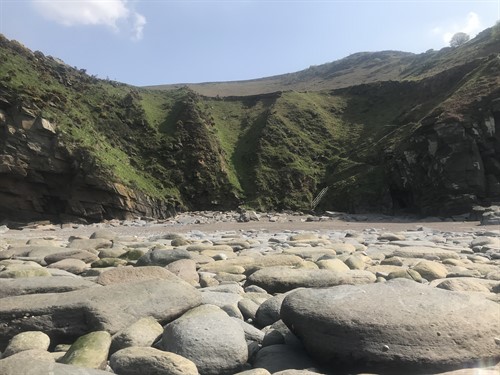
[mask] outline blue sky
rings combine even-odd
[[[463,31],[473,36],[485,28],[493,26],[500,18],[500,0],[387,1],[367,0],[217,0],[0,0],[0,31],[10,39],[16,39],[31,49],[60,58],[70,65],[87,69],[87,73],[140,86],[156,84],[242,80],[292,72],[345,57],[352,53],[364,51],[397,50],[419,53],[447,46],[449,39],[455,32]]]

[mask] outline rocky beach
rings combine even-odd
[[[458,217],[446,220],[431,217],[424,220],[376,215],[351,215],[329,212],[320,217],[293,213],[267,214],[247,212],[200,212],[180,214],[168,220],[145,218],[124,221],[114,220],[91,225],[38,223],[16,228],[0,226],[0,375],[47,374],[195,375],[236,374],[258,375],[279,374],[405,374],[492,375],[500,372],[500,227]]]

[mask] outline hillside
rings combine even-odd
[[[0,39],[0,172],[0,219],[98,220],[141,215],[163,217],[180,210],[229,209],[241,206],[259,209],[309,209],[312,199],[324,186],[330,189],[318,208],[358,212],[375,211],[447,215],[467,212],[473,204],[500,200],[500,31],[497,26],[482,33],[461,47],[416,55],[399,52],[359,53],[339,61],[310,68],[300,72],[253,81],[142,88],[96,78],[40,52],[31,52],[18,42]]]
[[[393,80],[416,80],[429,77],[451,68],[462,65],[477,58],[484,57],[498,52],[498,43],[491,36],[491,30],[486,30],[460,48],[444,48],[438,51],[430,50],[422,54],[415,54],[398,51],[366,52],[356,53],[337,61],[311,67],[298,72],[252,80],[225,82],[212,82],[193,84],[189,83],[181,84],[149,86],[150,89],[165,90],[173,90],[186,87],[204,96],[242,96],[255,95],[280,91],[316,91],[336,89],[362,84]]]

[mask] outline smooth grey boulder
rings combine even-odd
[[[164,350],[178,354],[193,361],[202,375],[232,374],[238,371],[248,359],[248,350],[243,328],[218,307],[211,305],[202,305],[189,311],[179,318],[166,326],[162,339],[162,346]]]
[[[14,266],[9,266],[4,270],[0,271],[0,279],[14,279],[29,278],[50,277],[51,273],[45,268],[41,267],[35,267],[28,265],[16,265]]]
[[[190,252],[184,249],[174,249],[170,250],[162,249],[156,249],[148,252],[142,256],[138,259],[136,265],[139,266],[166,266],[171,263],[178,260],[191,258]]]
[[[89,239],[104,239],[113,241],[114,240],[117,238],[117,233],[114,232],[114,231],[107,229],[99,229],[90,235]]]
[[[249,276],[247,283],[256,285],[261,287],[269,293],[283,293],[300,287],[311,288],[317,288],[348,284],[354,285],[371,283],[375,282],[376,278],[374,274],[370,272],[361,270],[353,270],[346,272],[337,272],[325,269],[295,269],[284,267],[270,267],[259,270]]]
[[[112,268],[101,273],[97,279],[97,283],[105,286],[108,285],[123,283],[134,282],[149,280],[180,280],[173,274],[164,268],[155,266],[145,267],[135,267],[128,266],[124,267]]]
[[[152,317],[145,317],[142,318],[113,335],[110,352],[113,353],[121,349],[132,346],[145,347],[152,346],[155,341],[163,334],[163,327]]]
[[[4,359],[0,360],[0,374],[5,375],[75,375],[110,375],[110,372],[94,369],[87,369],[71,365],[62,364],[51,361],[46,361],[30,358],[28,361],[23,355],[24,351],[17,354]]]
[[[198,371],[196,365],[188,359],[174,353],[162,351],[151,347],[130,347],[118,351],[111,356],[110,361],[110,366],[116,374],[125,375],[198,375]]]
[[[442,280],[437,281],[436,287],[442,289],[459,292],[481,292],[488,293],[492,291],[495,284],[499,286],[498,282],[492,282],[488,280],[476,278],[464,277],[459,277],[457,278],[450,278]]]
[[[301,340],[309,353],[322,363],[335,369],[345,368],[349,371],[362,371],[369,370],[410,374],[436,372],[465,367],[474,364],[500,360],[500,349],[494,338],[500,337],[499,305],[480,296],[446,291],[404,279],[396,279],[386,283],[357,286],[341,286],[325,289],[304,289],[289,294],[282,303],[281,318]]]
[[[59,253],[66,252],[68,248],[59,247],[61,246],[39,245],[34,245],[28,246],[23,246],[13,247],[5,251],[11,254],[9,257],[15,258],[20,257],[27,257],[32,258],[38,262],[43,261],[46,256]]]
[[[227,305],[231,305],[238,309],[238,304],[242,297],[241,295],[233,293],[220,292],[206,291],[206,289],[201,289],[202,300],[202,304],[208,304],[215,305],[222,308]]]
[[[36,294],[3,298],[0,304],[0,349],[4,348],[10,338],[20,332],[38,330],[47,333],[54,344],[70,342],[91,331],[104,330],[113,334],[139,319],[146,316],[152,316],[160,322],[164,324],[174,319],[193,307],[198,306],[201,302],[200,293],[190,285],[180,280],[149,280],[145,281],[125,283],[61,293]]]
[[[90,267],[86,263],[81,260],[77,259],[64,259],[53,263],[47,266],[47,269],[57,269],[65,271],[77,275],[81,274],[86,271]]]
[[[48,277],[30,278],[8,279],[0,279],[0,298],[22,295],[45,293],[58,293],[84,289],[92,287],[98,287],[96,284],[90,281],[79,278],[62,276],[60,277]]]
[[[93,239],[74,239],[67,245],[67,249],[68,248],[87,250],[97,250],[107,248],[111,248],[113,245],[113,241],[106,239],[97,238]]]
[[[16,353],[28,350],[40,350],[47,351],[49,347],[50,343],[50,339],[45,333],[38,331],[26,331],[18,334],[11,339],[8,345],[3,354],[3,358],[16,354]]]
[[[437,247],[419,246],[407,246],[394,251],[392,255],[403,258],[424,258],[441,259],[439,260],[448,259],[459,259],[460,257],[456,251],[438,248]]]
[[[250,319],[255,320],[256,313],[259,307],[259,305],[253,301],[247,298],[242,298],[238,303],[238,307],[240,310],[242,314],[245,319]]]
[[[442,278],[446,278],[448,271],[445,266],[439,263],[434,261],[422,260],[415,265],[412,269],[418,272],[422,277],[428,281],[432,281],[433,280]]]
[[[45,256],[44,261],[48,264],[55,263],[62,260],[67,259],[78,259],[86,263],[91,263],[99,259],[97,255],[91,252],[84,250],[69,250],[65,249],[65,251],[52,254]]]
[[[168,264],[165,268],[171,272],[185,281],[192,285],[197,285],[199,282],[199,275],[196,269],[196,262],[192,259],[181,259]]]

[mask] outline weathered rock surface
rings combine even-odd
[[[30,350],[48,350],[50,343],[50,339],[47,335],[42,332],[36,331],[27,331],[18,334],[11,339],[9,343],[2,356],[4,358],[23,351]]]
[[[148,267],[125,267],[113,268],[105,271],[100,274],[97,280],[97,283],[105,286],[108,285],[123,283],[151,280],[178,280],[178,278],[170,272],[164,268],[156,266],[152,266]]]
[[[31,278],[9,279],[0,279],[0,298],[22,295],[48,293],[58,293],[84,289],[97,286],[95,283],[78,278],[68,277],[44,277],[42,278]]]
[[[248,351],[243,328],[218,307],[211,305],[203,305],[189,311],[182,316],[166,326],[162,340],[162,346],[164,350],[178,354],[193,361],[201,375],[232,374],[238,371],[248,358]]]
[[[64,293],[36,294],[3,298],[0,307],[0,347],[4,347],[9,339],[16,334],[23,331],[39,330],[49,335],[53,343],[64,342],[75,339],[91,331],[104,330],[113,334],[139,318],[147,316],[153,316],[158,320],[165,323],[174,319],[191,308],[200,304],[201,297],[198,291],[185,282],[164,280],[151,280],[141,282],[117,284],[104,287],[90,288]]]
[[[324,269],[295,269],[284,267],[269,267],[258,271],[249,276],[248,283],[257,285],[263,288],[269,293],[283,293],[300,287],[315,288],[347,284],[363,284],[375,282],[376,278],[374,274],[368,271],[356,270],[352,270],[348,272],[337,272]]]
[[[92,332],[78,338],[71,346],[64,356],[58,361],[61,363],[73,365],[86,368],[101,369],[105,369],[106,367],[109,350],[111,343],[111,337],[109,333],[104,331],[95,331],[97,332]]]
[[[174,353],[162,351],[151,347],[131,347],[120,350],[111,356],[110,361],[110,366],[117,374],[126,375],[198,375],[198,371],[196,365],[188,359]]]
[[[137,266],[165,266],[175,261],[182,259],[190,259],[191,257],[190,252],[184,249],[174,249],[170,250],[162,249],[157,249],[148,252],[141,257],[137,260]]]
[[[436,372],[500,359],[500,353],[495,339],[500,335],[499,305],[480,297],[444,291],[402,279],[385,283],[360,286],[340,286],[321,290],[307,289],[297,291],[287,296],[282,304],[281,315],[283,320],[303,342],[309,353],[322,363],[336,368],[343,366],[360,370],[402,371],[409,373]]]
[[[151,317],[144,317],[126,327],[112,336],[112,341],[110,350],[110,354],[122,349],[133,346],[140,347],[147,347],[152,346],[155,341],[163,334],[163,327],[157,321],[157,320]]]
[[[54,375],[109,375],[109,372],[95,369],[83,369],[77,366],[55,363],[53,361],[45,361],[31,358],[28,360],[22,356],[23,352],[22,352],[5,359],[0,360],[0,373],[3,375],[43,375],[47,374]]]
[[[0,271],[48,271],[51,276],[0,280],[0,350],[5,348],[9,339],[20,332],[38,330],[52,339],[49,350],[29,349],[10,356],[28,363],[51,362],[56,372],[62,364],[55,364],[69,348],[71,343],[92,331],[106,330],[113,334],[108,357],[119,349],[146,348],[146,355],[139,350],[118,374],[128,371],[134,373],[163,362],[155,357],[151,347],[162,348],[166,330],[162,327],[182,320],[181,315],[199,304],[216,304],[217,314],[198,314],[182,324],[187,348],[198,348],[191,361],[205,361],[205,348],[225,349],[213,356],[213,373],[221,373],[219,363],[234,363],[235,354],[225,347],[235,335],[227,319],[240,327],[238,342],[246,356],[238,361],[238,366],[224,371],[228,374],[257,366],[256,360],[281,368],[274,374],[351,373],[368,370],[389,375],[432,373],[448,369],[442,366],[427,371],[431,361],[453,350],[466,359],[463,349],[473,345],[483,354],[484,325],[475,323],[485,308],[459,307],[456,295],[462,295],[473,307],[478,297],[498,307],[500,287],[498,230],[471,227],[467,232],[442,231],[409,223],[406,230],[392,236],[377,228],[361,229],[269,232],[258,230],[204,232],[193,230],[178,234],[170,232],[169,223],[156,224],[150,219],[122,222],[116,221],[89,226],[67,225],[62,228],[45,224],[34,230],[0,232],[0,249],[23,249],[21,253],[37,256],[27,257],[0,250]],[[291,295],[323,285],[325,272],[346,282],[346,276],[357,274],[369,278],[369,284],[325,287],[343,292],[331,298],[347,322],[342,321],[332,313],[316,324],[316,317],[302,319],[291,328],[298,334],[302,325],[309,324],[302,338],[311,333],[324,340],[318,355],[330,347],[354,348],[347,356],[354,359],[351,365],[335,357],[329,369],[310,351],[311,357],[301,365],[295,365],[305,353],[303,343],[282,321],[282,302]],[[189,246],[190,259],[175,260],[166,266],[137,266],[135,261],[148,252],[182,250]],[[79,276],[45,264],[78,260],[82,268],[95,258],[99,255],[101,268],[89,268]],[[398,293],[373,293],[375,276],[381,284],[394,277],[413,279],[387,282],[389,286],[403,283]],[[318,298],[318,309],[306,297],[303,301],[307,306],[300,312],[320,314],[328,308],[328,298]],[[407,367],[390,369],[372,359],[379,357],[391,363],[407,362]],[[93,240],[85,240],[97,228],[111,228],[114,234],[95,235]],[[90,251],[62,247],[69,241],[79,243]],[[279,276],[257,284],[255,276],[275,274]],[[425,356],[425,347],[433,354],[423,361],[413,360],[417,355]],[[300,287],[272,297],[262,286],[273,292]],[[383,343],[379,354],[375,336],[391,343]],[[347,329],[331,328],[334,321],[344,323]],[[208,213],[184,214],[202,220]],[[165,290],[164,283],[174,283],[173,294]],[[407,323],[401,323],[384,310],[390,310]],[[58,251],[42,258],[48,247]],[[410,282],[419,292],[406,292]],[[456,361],[456,368],[472,364]],[[197,286],[198,290],[181,280],[178,276]],[[493,340],[497,346],[500,337],[494,333]],[[271,372],[255,367],[251,372]],[[454,228],[454,224],[442,223],[443,227]],[[43,238],[30,238],[38,231]],[[23,368],[18,374],[30,373]]]
[[[279,294],[267,300],[260,305],[256,313],[256,320],[257,324],[263,327],[270,325],[281,319],[280,316],[281,305],[283,301],[287,294]]]

